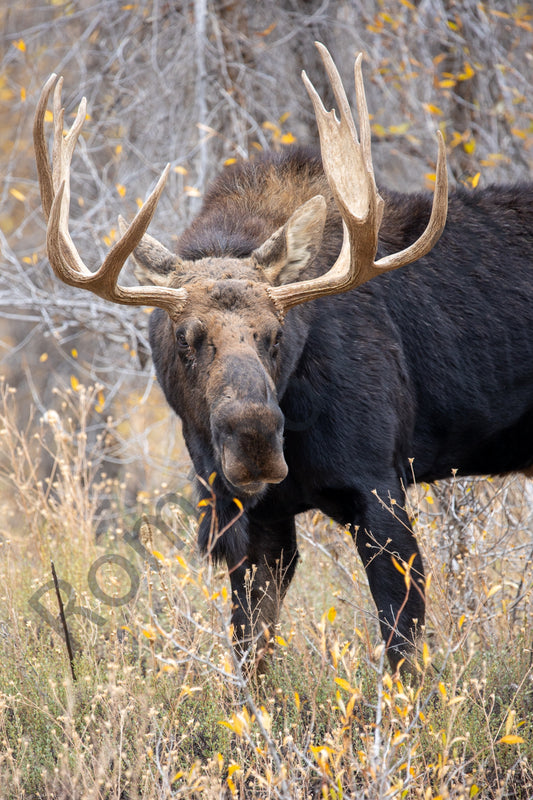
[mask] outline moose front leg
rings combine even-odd
[[[372,595],[378,611],[382,636],[387,648],[387,654],[392,667],[396,669],[401,660],[405,658],[405,669],[410,670],[409,662],[415,648],[417,637],[425,621],[425,578],[421,555],[407,516],[398,503],[394,505],[391,513],[380,506],[375,496],[370,496],[362,522],[353,530],[357,548],[364,565]],[[388,497],[388,491],[378,496]]]
[[[294,518],[283,522],[265,525],[250,521],[248,557],[241,563],[228,563],[232,590],[233,606],[232,620],[235,649],[240,657],[247,655],[259,673],[265,669],[265,657],[272,651],[275,630],[282,602],[295,571],[298,558]]]

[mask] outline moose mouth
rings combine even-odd
[[[263,494],[269,485],[281,483],[287,475],[288,469],[282,451],[269,453],[268,464],[259,467],[256,460],[246,459],[239,453],[235,453],[229,445],[223,444],[221,451],[221,463],[222,471],[228,483],[244,496],[251,497]]]

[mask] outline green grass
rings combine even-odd
[[[124,505],[120,484],[101,478],[98,443],[89,446],[82,426],[95,393],[78,391],[70,394],[71,426],[53,424],[29,443],[13,421],[14,398],[5,392],[1,424],[5,448],[1,472],[5,521],[0,548],[0,777],[2,798],[154,800],[161,798],[423,798],[531,798],[533,794],[533,724],[531,515],[524,480],[460,482],[409,492],[410,510],[430,573],[427,631],[416,677],[406,684],[388,672],[365,579],[349,536],[318,514],[299,520],[302,559],[282,613],[276,647],[268,675],[247,684],[231,657],[227,577],[196,556],[193,521],[183,510],[167,507],[164,519],[184,545],[176,551],[153,523],[139,531],[145,552],[153,554],[151,565],[123,540],[141,514],[154,515],[156,498],[143,494],[144,506],[123,515],[122,531],[112,525],[98,536],[97,498],[105,491],[118,510]],[[67,622],[79,645],[73,681],[64,640],[29,605],[29,598],[51,578],[49,559],[53,557],[59,577],[76,591],[70,602],[93,616],[72,614]],[[56,464],[53,486],[41,482],[36,464],[44,441]],[[113,553],[130,563],[129,578],[121,561],[105,559],[97,574],[104,599],[95,597],[87,578],[92,563]],[[125,604],[112,606],[104,598],[127,596],[134,573],[139,589]],[[55,617],[58,603],[52,591],[40,597],[44,607]]]

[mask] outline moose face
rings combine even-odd
[[[186,293],[186,301],[172,314],[159,314],[151,328],[152,351],[163,354],[161,365],[156,362],[160,380],[169,401],[183,421],[184,434],[191,453],[199,449],[213,456],[219,476],[223,478],[231,492],[244,498],[259,497],[269,485],[279,483],[286,477],[288,469],[283,454],[283,416],[278,404],[278,393],[291,369],[298,346],[293,336],[285,336],[283,317],[269,293],[272,286],[285,284],[298,278],[319,250],[326,213],[324,198],[315,197],[296,210],[287,222],[246,258],[206,257],[193,260],[180,259],[150,237],[145,235],[133,253],[137,276],[143,283]]]
[[[242,262],[233,272],[231,260],[207,259],[195,263],[195,271],[211,273],[222,266],[226,277],[197,279],[187,283],[189,301],[177,320],[167,321],[168,337],[173,339],[173,374],[170,381],[176,409],[184,422],[185,435],[200,439],[211,449],[220,473],[234,493],[247,496],[261,494],[268,484],[281,482],[288,472],[283,453],[283,416],[278,406],[277,385],[280,373],[282,326],[263,283],[240,277],[228,277],[244,273]]]

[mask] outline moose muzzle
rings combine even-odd
[[[212,428],[213,438],[220,460],[223,473],[229,483],[247,494],[254,494],[263,489],[265,484],[277,484],[286,477],[288,470],[283,453],[283,415],[277,406],[255,403],[246,403],[236,400],[229,400],[218,404],[216,411],[212,416]]]

